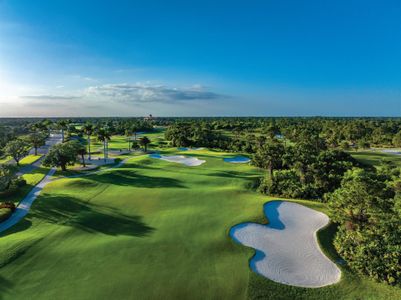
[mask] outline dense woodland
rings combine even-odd
[[[126,118],[38,120],[27,120],[9,119],[0,121],[0,155],[11,155],[16,162],[25,155],[28,149],[40,147],[51,129],[62,130],[64,143],[53,148],[44,161],[45,166],[60,166],[64,171],[67,165],[75,162],[77,154],[84,155],[87,149],[75,141],[68,141],[71,136],[75,135],[89,140],[94,135],[103,142],[106,156],[107,142],[114,135],[131,136],[143,131],[150,132],[156,127],[166,128],[165,137],[169,144],[165,147],[207,147],[225,151],[238,152],[251,157],[253,165],[265,170],[265,176],[256,183],[258,191],[267,195],[295,199],[310,199],[327,203],[333,221],[339,225],[334,241],[335,248],[347,263],[349,267],[357,272],[393,285],[401,285],[401,169],[390,163],[384,163],[376,167],[360,163],[350,155],[349,150],[367,149],[377,147],[401,147],[401,118],[317,118],[162,118],[152,119]],[[22,184],[14,169],[3,165],[0,169],[0,193]],[[146,148],[150,141],[142,140]]]

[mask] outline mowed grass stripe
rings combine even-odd
[[[233,225],[249,221],[266,221],[263,217],[263,204],[270,199],[249,189],[254,179],[264,173],[250,166],[225,163],[221,158],[224,154],[204,151],[207,163],[198,167],[188,167],[143,156],[130,159],[123,167],[80,178],[59,180],[48,185],[33,206],[27,218],[10,231],[3,234],[0,239],[1,256],[0,263],[7,262],[0,270],[0,280],[3,284],[0,293],[3,299],[60,299],[60,294],[66,299],[245,299],[251,297],[276,295],[277,299],[294,296],[315,299],[345,299],[346,292],[368,299],[371,295],[389,299],[399,291],[361,279],[349,273],[341,283],[324,289],[300,289],[276,284],[251,272],[247,264],[254,251],[235,243],[228,237],[228,232]],[[325,208],[324,204],[302,201],[302,203],[320,210]],[[324,246],[330,250],[330,242],[325,240]]]

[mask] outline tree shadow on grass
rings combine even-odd
[[[108,173],[94,174],[87,177],[88,179],[103,183],[119,185],[120,186],[129,186],[151,188],[186,188],[179,180],[172,178],[165,177],[147,176],[139,174],[136,171],[128,169],[118,169]]]
[[[0,233],[0,238],[3,237],[19,232],[29,229],[32,225],[32,222],[26,218],[21,219],[18,223],[6,230]]]
[[[76,198],[65,195],[52,195],[46,194],[36,203],[34,207],[28,215],[27,218],[31,219],[35,218],[50,223],[74,227],[90,233],[99,233],[116,236],[121,235],[140,237],[145,237],[152,233],[154,229],[143,222],[141,216],[123,214],[117,210],[108,207],[95,205],[83,202]]]
[[[261,176],[260,174],[252,173],[247,173],[235,171],[218,171],[220,172],[216,172],[205,174],[207,176],[212,176],[228,178],[232,178],[247,179],[251,180],[255,178],[255,177],[259,177]]]
[[[11,290],[13,288],[14,284],[14,283],[0,275],[0,300],[4,298],[4,294]]]

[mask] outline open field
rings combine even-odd
[[[365,164],[371,165],[374,166],[378,166],[380,165],[382,161],[387,162],[391,162],[395,165],[399,167],[401,167],[401,155],[395,154],[385,153],[377,151],[353,151],[349,153],[356,159]]]
[[[124,166],[81,178],[58,180],[46,186],[27,217],[13,228],[1,234],[0,277],[2,284],[0,294],[2,299],[56,299],[61,293],[65,299],[189,299],[242,299],[266,296],[278,299],[395,299],[401,296],[401,290],[360,278],[341,266],[343,277],[339,284],[318,289],[297,288],[275,283],[255,274],[249,269],[248,262],[254,251],[244,247],[231,240],[228,234],[232,226],[246,221],[263,222],[263,204],[271,199],[256,193],[251,188],[253,181],[262,174],[260,170],[248,165],[225,163],[222,159],[228,153],[202,150],[185,152],[185,155],[194,155],[208,162],[196,167],[189,167],[144,156],[133,157]],[[324,250],[333,260],[337,259],[330,243],[334,227],[329,227],[318,234]],[[306,201],[299,201],[309,207],[325,211],[323,204]],[[169,149],[165,154],[177,153],[177,149]]]

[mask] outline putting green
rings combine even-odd
[[[328,288],[307,290],[279,285],[253,274],[248,267],[248,261],[254,251],[233,242],[227,234],[233,225],[247,221],[260,221],[263,217],[262,205],[269,199],[250,190],[253,180],[261,175],[261,171],[248,165],[225,163],[222,158],[226,153],[203,150],[195,155],[207,162],[197,167],[189,167],[143,156],[131,158],[123,167],[80,178],[58,180],[46,186],[25,219],[14,227],[0,235],[0,299],[240,299],[244,299],[258,292],[273,292],[283,296],[287,293],[325,299],[325,295],[342,296],[348,291],[366,295],[364,282],[349,275],[344,276],[350,280]],[[399,290],[390,289],[372,283],[375,294],[385,297],[399,294]],[[323,204],[304,202],[318,209],[323,209]]]

